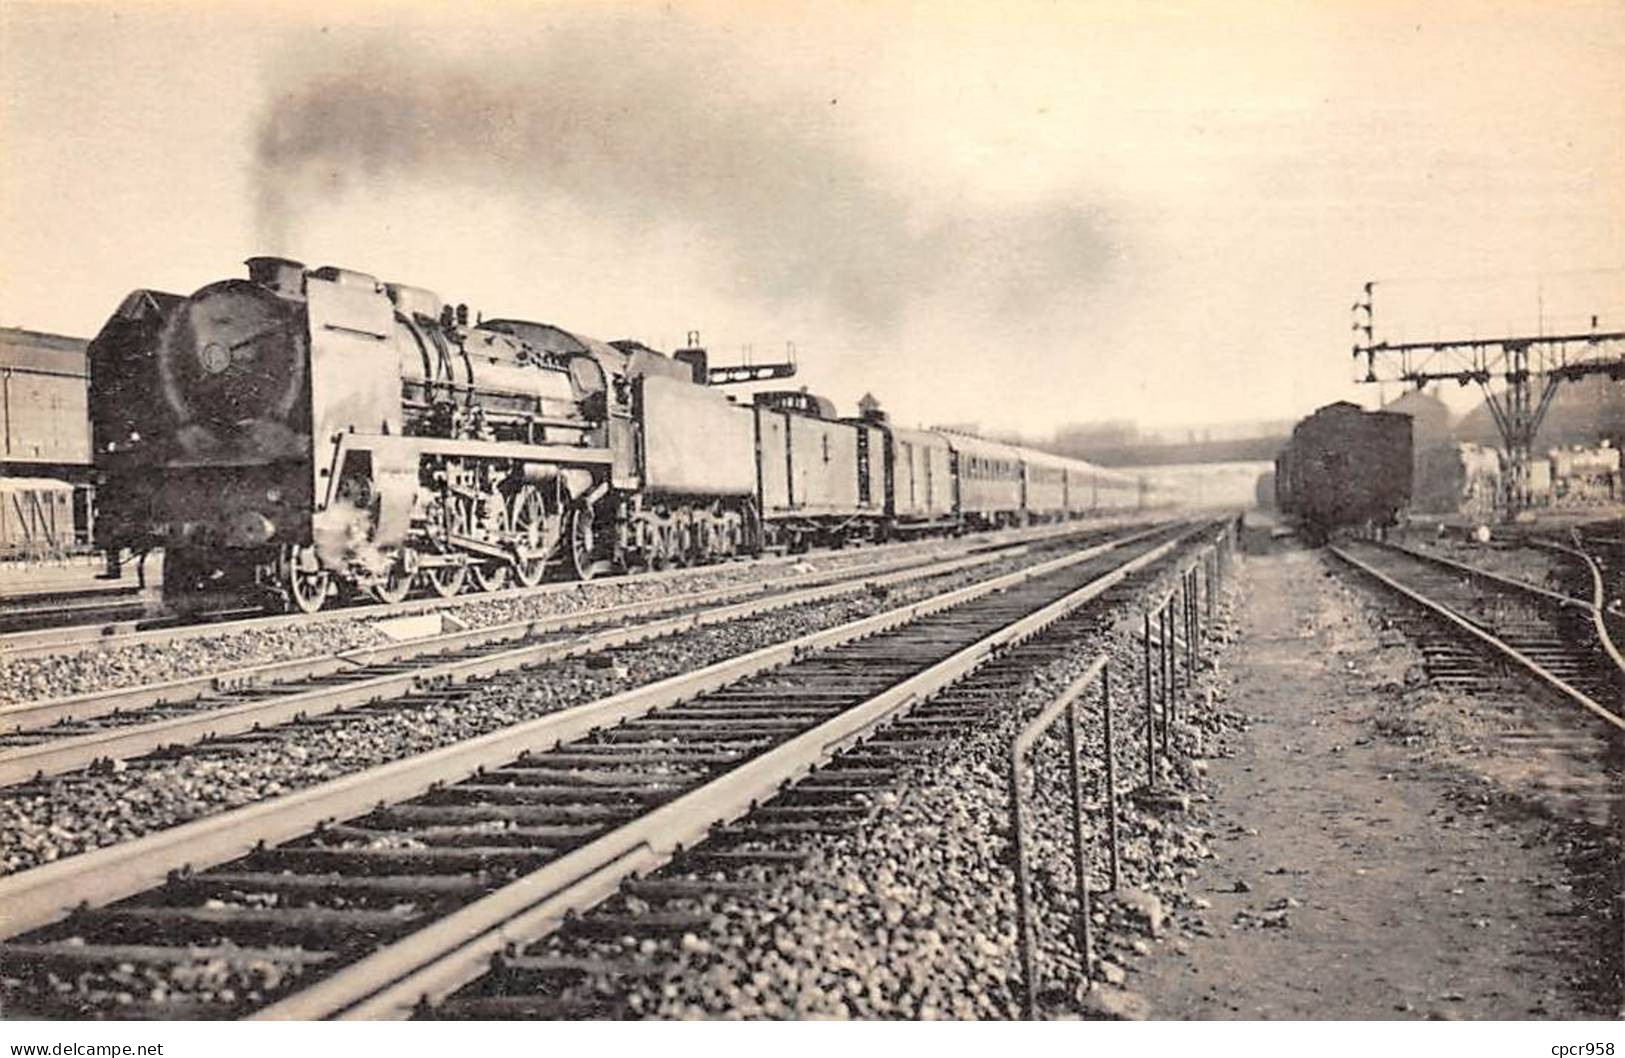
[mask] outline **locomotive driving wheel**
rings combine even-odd
[[[323,608],[331,588],[331,575],[321,565],[313,547],[305,546],[285,549],[282,563],[282,578],[286,607],[292,612],[312,614]]]
[[[545,501],[543,489],[527,484],[515,495],[512,507],[512,526],[519,549],[539,554],[518,560],[515,569],[516,578],[522,586],[531,587],[541,582],[547,569],[548,559],[557,547],[561,534],[561,503],[556,499],[551,503]]]

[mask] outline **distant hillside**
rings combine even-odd
[[[1441,399],[1418,390],[1412,390],[1383,406],[1383,410],[1411,415],[1413,420],[1413,442],[1416,450],[1420,451],[1448,441],[1451,437],[1451,412]]]
[[[1625,382],[1614,381],[1604,376],[1596,376],[1579,381],[1561,383],[1536,439],[1535,448],[1537,454],[1552,446],[1595,444],[1599,437],[1610,437],[1618,444],[1625,439]],[[1487,405],[1481,404],[1457,422],[1454,432],[1459,440],[1500,446],[1500,438],[1492,415]]]

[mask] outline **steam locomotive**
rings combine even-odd
[[[764,551],[1058,519],[1101,510],[1133,510],[1153,499],[1140,481],[1087,464],[958,434],[892,428],[875,410],[857,419],[838,419],[830,403],[803,391],[760,392],[748,406],[710,386],[706,353],[693,342],[670,356],[632,341],[601,342],[543,323],[509,319],[476,320],[425,290],[381,281],[360,272],[258,256],[247,261],[248,278],[212,282],[189,297],[142,289],[129,295],[89,346],[90,412],[99,489],[96,537],[115,576],[123,555],[163,547],[165,602],[180,611],[230,605],[249,595],[277,609],[312,612],[343,592],[396,602],[418,587],[439,595],[538,583],[555,568],[582,580],[601,572],[710,562]]]

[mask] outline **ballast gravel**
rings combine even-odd
[[[0,704],[30,702],[209,674],[298,657],[312,657],[384,644],[388,639],[363,607],[351,621],[324,617],[305,624],[224,631],[219,635],[101,648],[78,644],[60,653],[8,659],[0,663]],[[442,609],[470,628],[567,615],[734,586],[743,594],[762,588],[765,581],[804,572],[825,571],[831,573],[892,558],[947,556],[950,548],[940,542],[901,546],[896,550],[861,549],[812,555],[793,564],[740,562],[694,569],[680,575],[647,579],[611,579],[572,584],[534,594],[492,598],[471,595],[448,601]]]
[[[1041,741],[1033,759],[1028,852],[1042,953],[1038,1016],[1143,1018],[1146,1003],[1126,986],[1136,959],[1173,940],[1175,918],[1202,906],[1185,888],[1199,861],[1210,856],[1205,832],[1188,808],[1202,794],[1203,756],[1246,720],[1223,707],[1222,653],[1199,674],[1199,684],[1174,728],[1175,765],[1161,774],[1155,796],[1131,796],[1146,784],[1143,713],[1138,691],[1141,656],[1131,622],[1114,630],[1102,623],[1077,635],[1077,650],[1037,668],[1007,701],[993,702],[992,722],[971,728],[906,768],[899,785],[875,797],[873,819],[856,832],[815,834],[792,844],[808,855],[802,866],[781,874],[750,867],[707,878],[760,881],[760,896],[713,896],[661,908],[709,914],[711,927],[675,937],[553,935],[531,952],[654,966],[655,973],[591,975],[533,1009],[535,1015],[670,1018],[1013,1018],[1022,1016],[1008,781],[1009,745],[1020,728],[1106,648],[1118,683],[1114,734],[1117,748],[1121,889],[1108,895],[1102,723],[1097,698],[1084,715],[1087,832],[1091,835],[1096,960],[1089,968],[1093,991],[1079,995],[1081,956],[1068,927],[1075,909],[1069,788],[1065,786],[1063,727]],[[1221,647],[1231,639],[1231,605],[1222,603],[1213,641]],[[619,895],[604,907],[610,913],[638,913],[648,907]]]
[[[607,666],[598,659],[576,658],[474,684],[466,695],[390,702],[275,728],[274,734],[223,740],[210,748],[163,759],[137,760],[95,773],[77,772],[28,786],[0,790],[0,873],[10,874],[91,849],[130,840],[144,834],[470,738],[889,609],[1040,561],[1043,556],[1026,554],[976,569],[893,586],[884,593],[859,595],[781,611],[619,649]]]

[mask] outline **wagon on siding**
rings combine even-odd
[[[74,550],[77,542],[74,518],[74,489],[71,484],[57,479],[26,477],[0,477],[0,557],[27,559],[59,558]]]
[[[1276,464],[1276,491],[1279,510],[1302,526],[1309,539],[1320,542],[1341,528],[1379,528],[1393,525],[1411,498],[1413,475],[1412,423],[1408,415],[1389,412],[1368,412],[1349,402],[1338,402],[1321,408],[1298,424]]]

